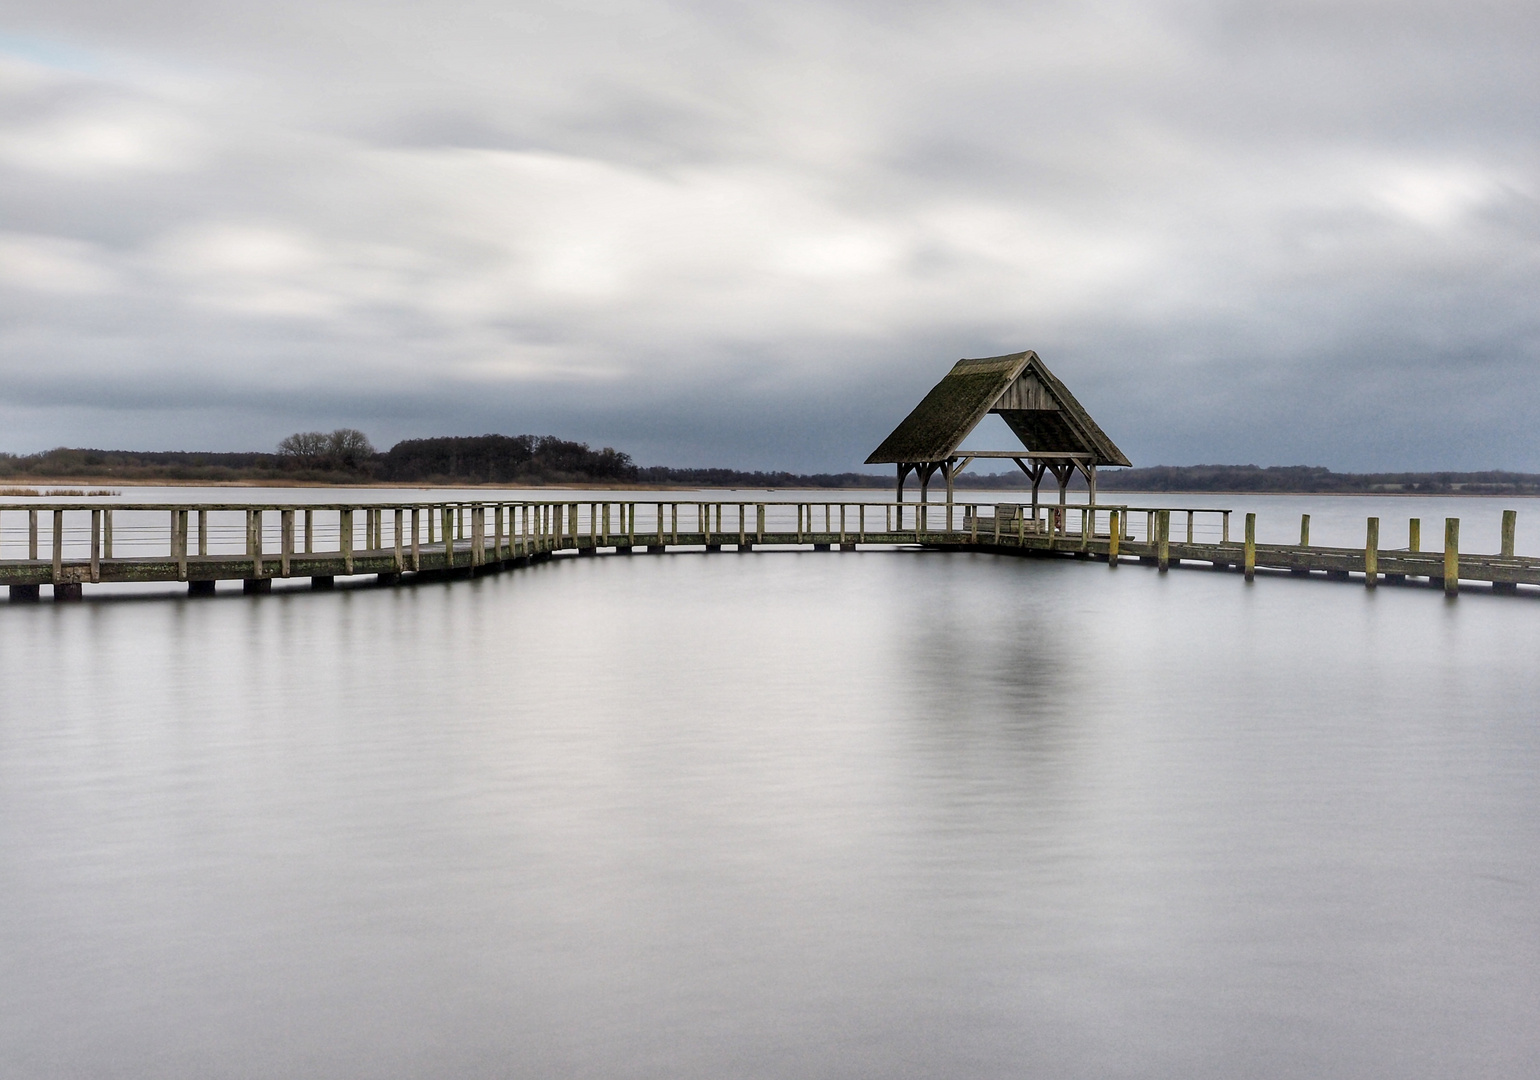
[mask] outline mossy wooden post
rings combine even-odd
[[[353,574],[354,550],[354,536],[353,507],[344,507],[339,512],[339,549],[342,555],[345,574],[349,575]]]
[[[1420,552],[1420,519],[1416,518],[1409,519],[1408,536],[1408,552]]]
[[[454,535],[453,508],[446,505],[441,508],[441,527],[444,556],[444,567],[446,571],[452,569],[454,565]]]
[[[1244,576],[1248,582],[1254,580],[1256,551],[1255,536],[1255,529],[1256,513],[1247,513],[1245,519],[1244,548]]]
[[[189,526],[187,510],[183,509],[175,512],[173,523],[173,542],[174,546],[173,557],[176,561],[179,582],[188,580],[187,557]]]
[[[251,564],[251,579],[257,579],[262,577],[262,562],[260,546],[260,510],[247,509],[246,514],[246,556]]]
[[[90,511],[90,528],[91,532],[90,541],[90,578],[93,583],[100,581],[100,537],[101,515],[100,509],[94,508]]]
[[[1306,549],[1310,547],[1310,514],[1301,514],[1300,538],[1299,545],[1301,549]]]
[[[1512,560],[1515,556],[1516,510],[1504,510],[1502,518],[1500,558]],[[1492,587],[1494,593],[1505,595],[1516,595],[1518,582],[1493,580]],[[1494,575],[1507,571],[1508,567],[1492,566]]]
[[[412,568],[414,572],[420,571],[420,508],[413,506],[411,510],[410,518],[411,524],[411,552]]]
[[[291,576],[291,562],[294,551],[294,518],[295,512],[291,507],[280,510],[280,529],[281,533],[280,562],[280,572],[282,577],[287,578]]]
[[[1163,509],[1156,512],[1156,554],[1158,571],[1164,573],[1169,569],[1169,542],[1170,510]]]
[[[1377,560],[1379,537],[1379,517],[1369,517],[1367,521],[1365,550],[1364,554],[1365,566],[1365,584],[1368,589],[1377,587],[1378,565]]]
[[[1119,544],[1121,533],[1121,516],[1119,510],[1115,509],[1109,511],[1109,534],[1108,557],[1109,566],[1115,568],[1119,561]]]
[[[1195,537],[1195,523],[1193,510],[1186,511],[1186,542],[1190,545],[1194,543]]]
[[[52,583],[59,583],[62,578],[63,536],[64,529],[63,524],[64,514],[63,510],[54,510],[52,517]]]
[[[103,523],[103,558],[110,561],[113,557],[113,510],[109,507],[104,510]]]
[[[1459,518],[1446,518],[1444,561],[1444,576],[1443,585],[1446,596],[1455,596],[1458,592],[1459,568],[1458,542],[1459,536]]]
[[[756,505],[756,528],[757,542],[762,544],[764,541],[764,537],[766,525],[766,506],[762,502]],[[862,521],[861,525],[863,538],[864,540],[864,507],[863,505]]]
[[[34,507],[28,510],[28,561],[38,561],[38,512]]]
[[[394,564],[397,573],[403,572],[404,568],[403,533],[404,515],[404,509],[399,507],[394,510],[393,525],[394,557]]]

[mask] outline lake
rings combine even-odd
[[[1262,576],[1248,587],[1238,575],[981,555],[876,550],[851,553],[785,551],[564,559],[479,580],[190,601],[162,586],[92,590],[82,605],[0,606],[0,1075],[23,1077],[1181,1077],[1529,1077],[1540,1071],[1540,600]],[[1363,517],[1381,513],[1388,547],[1404,542],[1395,518],[1462,516],[1472,550],[1495,550],[1500,509],[1518,506],[1520,552],[1540,548],[1532,500],[1221,496],[1198,503],[1260,510],[1259,539],[1290,540],[1307,511],[1316,543],[1361,543]],[[123,499],[271,497],[259,492],[128,491]],[[1117,496],[1118,501],[1186,507],[1193,497]]]

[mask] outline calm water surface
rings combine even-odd
[[[190,601],[119,596],[63,606],[0,606],[0,1075],[20,1077],[937,1077],[1528,1077],[1540,1071],[1540,600],[1333,584],[1066,562],[880,551],[611,557],[565,561],[469,582]]]

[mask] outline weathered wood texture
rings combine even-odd
[[[1380,550],[1378,519],[1368,519],[1362,548],[1311,546],[1308,519],[1302,520],[1299,545],[1258,544],[1255,514],[1246,515],[1243,541],[1229,541],[1228,510],[1088,506],[1053,507],[827,502],[593,503],[501,503],[345,506],[115,505],[111,514],[98,503],[0,504],[0,580],[15,601],[36,600],[39,585],[51,586],[57,599],[79,598],[81,585],[102,582],[187,582],[191,593],[208,593],[216,580],[243,581],[248,592],[266,592],[274,578],[309,578],[316,589],[329,587],[337,577],[371,575],[382,584],[400,582],[404,575],[480,573],[567,553],[737,549],[788,547],[852,550],[862,544],[1101,559],[1115,566],[1128,557],[1159,567],[1239,568],[1250,580],[1260,571],[1323,573],[1340,581],[1359,574],[1368,586],[1422,581],[1455,594],[1461,582],[1489,582],[1497,592],[1514,593],[1519,585],[1540,585],[1540,559],[1515,555],[1516,513],[1503,513],[1501,550],[1494,555],[1459,552],[1459,521],[1447,520],[1443,551],[1418,551],[1419,521],[1411,521],[1407,549]],[[1172,512],[1186,516],[1180,540],[1171,537]],[[296,541],[296,510],[304,512],[304,551]],[[109,550],[105,532],[116,514],[118,535]],[[40,525],[46,526],[48,558],[40,558]],[[189,542],[194,516],[199,536],[196,555]]]

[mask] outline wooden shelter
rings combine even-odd
[[[1130,462],[1034,351],[996,357],[960,360],[868,458],[866,464],[896,464],[898,500],[902,501],[906,476],[914,471],[920,479],[921,501],[928,501],[929,480],[939,470],[947,483],[947,503],[952,502],[954,478],[977,458],[1007,458],[1016,462],[1031,480],[1034,507],[1044,474],[1051,473],[1059,485],[1059,504],[1065,504],[1068,484],[1077,469],[1085,476],[1093,505],[1096,500],[1096,470],[1100,465],[1131,466]],[[1025,448],[1021,451],[958,451],[958,447],[990,412],[1000,415]]]

